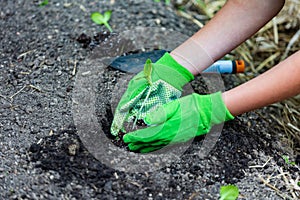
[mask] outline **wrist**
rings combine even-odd
[[[212,113],[211,120],[211,124],[217,124],[234,119],[234,116],[228,109],[223,98],[223,94],[221,92],[218,92],[214,93],[209,95],[209,96],[211,104]]]
[[[234,95],[230,95],[229,93],[231,92],[227,91],[224,91],[226,92],[222,93],[222,98],[224,103],[228,110],[233,116],[237,116],[238,115],[243,113],[239,110],[238,106],[233,99],[234,99]]]
[[[200,73],[212,64],[214,63],[214,61],[202,45],[192,37],[186,41],[175,49],[170,53],[173,58],[184,67],[188,70],[194,75],[200,74]]]
[[[188,70],[191,74],[196,75],[198,74],[197,71],[193,65],[194,64],[192,64],[181,56],[182,55],[175,53],[177,52],[172,51],[174,52],[170,52],[170,54],[175,61]]]
[[[180,90],[182,90],[182,87],[187,83],[193,80],[194,78],[193,74],[177,62],[169,53],[165,53],[157,62],[153,64],[155,73],[157,74],[159,78],[165,81],[174,87],[175,87]]]

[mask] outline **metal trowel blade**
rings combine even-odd
[[[128,55],[124,56],[121,56],[115,59],[109,66],[115,69],[122,71],[122,72],[137,73],[143,70],[145,62],[149,57],[153,63],[155,62],[164,55],[167,51],[165,50],[154,50],[152,51],[139,53],[137,54]]]

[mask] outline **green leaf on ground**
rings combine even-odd
[[[165,4],[170,4],[171,2],[171,0],[165,0]],[[161,1],[159,0],[154,0],[154,2],[158,2],[157,3]]]
[[[39,6],[45,6],[49,4],[49,1],[47,0],[42,1],[40,4],[39,2]]]
[[[237,187],[234,185],[228,185],[226,186],[222,186],[220,189],[220,200],[235,200],[237,199],[239,195],[239,191],[238,187]]]
[[[102,14],[98,12],[94,12],[91,14],[91,18],[93,22],[99,25],[103,25],[106,26],[107,29],[111,32],[113,31],[108,22],[109,21],[111,17],[112,11],[108,10],[109,11],[105,11],[104,14]]]
[[[282,158],[284,159],[286,164],[294,166],[295,165],[297,164],[295,162],[291,162],[289,159],[289,156],[283,155]]]

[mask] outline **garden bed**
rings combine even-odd
[[[281,199],[288,196],[294,197],[296,190],[289,190],[290,180],[295,180],[299,171],[298,167],[283,159],[283,155],[290,156],[290,161],[299,162],[288,144],[281,142],[285,134],[281,129],[273,128],[278,125],[269,114],[280,119],[277,108],[269,107],[242,115],[224,125],[222,132],[206,156],[202,156],[204,137],[196,138],[175,160],[167,160],[163,166],[147,171],[139,171],[116,169],[110,164],[102,162],[95,153],[98,150],[101,154],[109,154],[110,150],[104,151],[100,148],[91,150],[82,139],[82,129],[74,117],[79,104],[76,100],[76,91],[89,91],[89,85],[79,85],[78,76],[97,78],[90,92],[95,94],[95,105],[87,108],[94,109],[97,125],[107,134],[112,118],[112,99],[114,95],[114,87],[125,74],[107,67],[108,60],[103,59],[108,47],[101,43],[102,39],[97,36],[99,43],[84,45],[77,38],[89,41],[88,37],[93,38],[96,33],[104,33],[105,27],[94,24],[90,19],[90,14],[95,11],[103,12],[110,9],[112,13],[110,24],[116,34],[129,30],[135,30],[139,27],[150,27],[165,33],[174,32],[189,36],[200,28],[193,21],[177,15],[174,7],[163,2],[145,1],[85,1],[75,2],[49,1],[49,5],[39,6],[39,1],[4,1],[1,6],[0,15],[0,26],[4,27],[0,34],[1,39],[0,62],[0,137],[1,144],[0,187],[1,198],[8,199],[170,199],[218,199],[220,186],[234,183],[240,190],[240,199]],[[221,76],[226,89],[236,86],[246,80],[234,75]],[[201,76],[190,84],[196,91],[200,91]],[[123,150],[110,142],[110,138],[105,136],[110,143],[109,148]],[[172,39],[163,48],[172,48]],[[81,96],[86,103],[90,103],[88,96]],[[115,159],[111,159],[111,163],[118,163],[120,156]],[[84,134],[90,135],[89,126]],[[139,158],[139,154],[131,153],[130,155]],[[91,144],[98,140],[89,140]],[[150,48],[157,48],[156,44]],[[148,165],[155,165],[154,161]]]

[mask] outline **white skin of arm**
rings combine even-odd
[[[223,98],[224,102],[228,109],[234,116],[259,108],[266,106],[273,103],[278,102],[293,96],[300,94],[300,50],[289,57],[266,72],[255,78],[237,87],[223,93]]]
[[[251,0],[247,1],[243,0],[228,0],[219,12],[201,29],[186,41],[175,49],[170,53],[175,60],[195,75],[198,74],[219,59],[250,37],[269,21],[280,11],[284,4],[284,0]]]
[[[284,4],[284,0],[251,0],[247,1],[241,0],[229,0],[224,6],[208,24],[180,46],[172,51],[171,56],[195,75],[198,74],[214,62],[222,57],[251,36],[276,15],[280,11]],[[300,51],[299,51],[263,74],[237,87],[223,93],[223,100],[229,111],[235,116],[294,96],[300,93]]]

